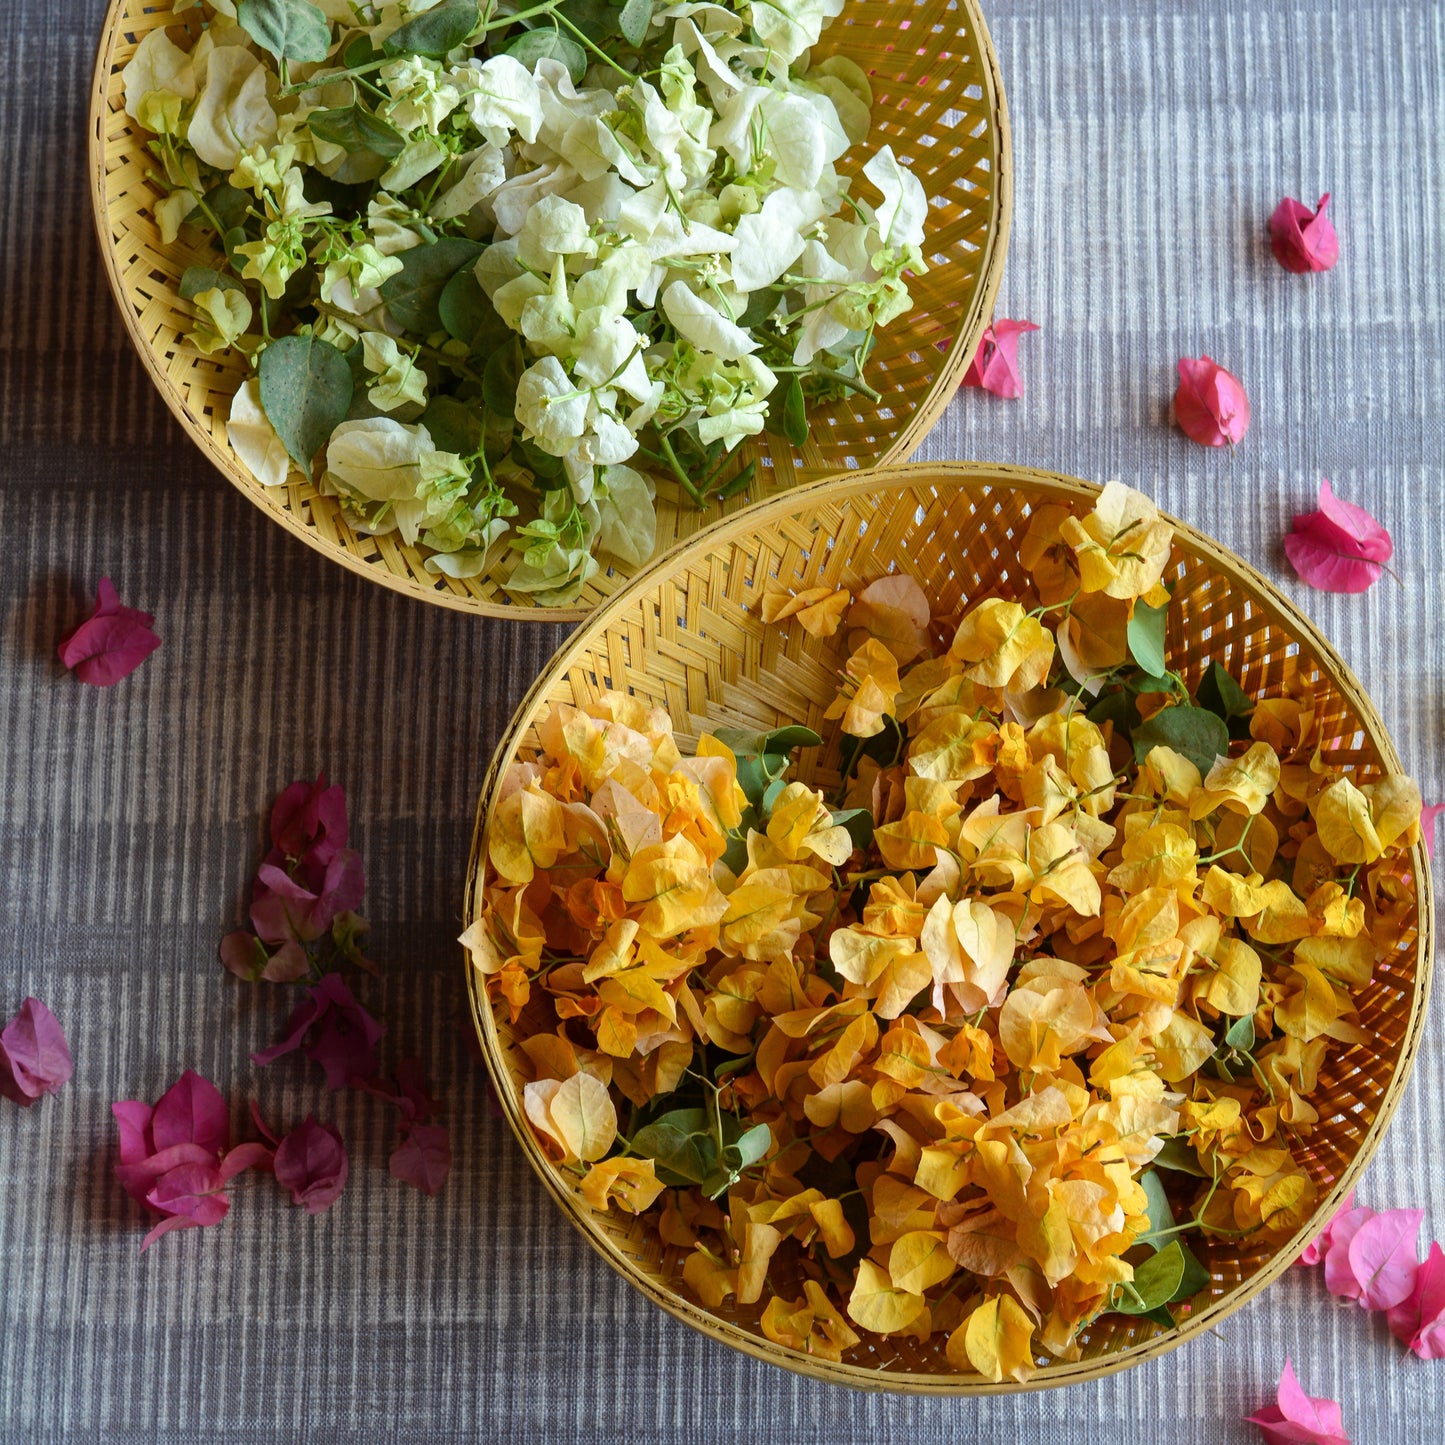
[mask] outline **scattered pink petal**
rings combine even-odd
[[[324,868],[346,845],[348,823],[344,792],[340,786],[328,786],[323,772],[314,783],[299,780],[288,786],[277,799],[270,819],[270,834],[273,846],[280,856],[266,861],[275,862],[304,859]]]
[[[160,639],[150,628],[153,615],[121,605],[110,578],[102,578],[99,583],[96,607],[89,618],[65,637],[58,646],[59,659],[83,682],[98,687],[111,686],[135,670],[160,644]]]
[[[285,1036],[269,1048],[252,1054],[251,1059],[262,1067],[301,1047],[308,1034],[304,1049],[305,1056],[323,1064],[330,1090],[342,1089],[355,1078],[369,1078],[377,1072],[376,1044],[387,1030],[359,1004],[339,973],[326,974],[319,984],[307,990],[307,996],[288,1018]]]
[[[274,1149],[279,1142],[279,1138],[266,1122],[256,1101],[251,1101],[249,1108],[254,1125],[265,1141]]]
[[[1314,1266],[1322,1262],[1331,1244],[1331,1234],[1335,1221],[1355,1208],[1355,1191],[1352,1189],[1320,1233],[1306,1245],[1299,1258],[1298,1264],[1305,1266]]]
[[[1445,1252],[1436,1241],[1423,1264],[1419,1268],[1414,1289],[1408,1298],[1389,1309],[1387,1317],[1390,1330],[1422,1359],[1445,1359]]]
[[[0,1095],[26,1107],[45,1094],[58,1092],[73,1075],[73,1062],[64,1033],[57,1019],[44,1003],[32,997],[27,997],[16,1014],[0,1032]]]
[[[1433,860],[1434,838],[1436,821],[1441,812],[1445,812],[1445,803],[1426,804],[1421,808],[1420,825],[1422,837],[1428,856]]]
[[[1320,200],[1316,210],[1312,211],[1300,201],[1287,197],[1281,201],[1272,216],[1269,225],[1273,253],[1279,264],[1292,273],[1301,274],[1330,270],[1339,258],[1339,243],[1335,229],[1325,212],[1330,196],[1327,192]]]
[[[1244,437],[1250,422],[1250,406],[1244,387],[1237,377],[1206,356],[1197,359],[1183,358],[1178,363],[1180,382],[1174,398],[1176,418],[1181,429],[1192,439],[1206,446],[1217,447],[1235,444]]]
[[[1361,593],[1376,581],[1394,551],[1390,534],[1368,512],[1335,496],[1327,479],[1321,479],[1318,511],[1295,515],[1293,529],[1284,539],[1284,549],[1296,573],[1311,587],[1337,593]]]
[[[1346,1213],[1339,1215],[1332,1222],[1330,1243],[1324,1255],[1324,1275],[1327,1288],[1339,1297],[1353,1300],[1359,1297],[1360,1283],[1350,1262],[1349,1251],[1355,1235],[1375,1214],[1368,1206],[1358,1206]]]
[[[290,940],[313,942],[328,930],[338,914],[353,909],[364,895],[364,871],[360,855],[353,850],[343,850],[330,859],[319,881],[312,888],[274,864],[264,862],[258,870],[250,915],[257,934],[264,942],[278,944]]]
[[[1417,1241],[1424,1211],[1399,1209],[1379,1213],[1363,1224],[1355,1234],[1348,1247],[1349,1264],[1359,1284],[1358,1301],[1363,1308],[1386,1310],[1408,1299],[1415,1289],[1418,1274]]]
[[[1033,322],[1000,319],[988,326],[981,337],[978,348],[961,382],[961,386],[983,389],[1003,398],[1016,399],[1022,396],[1024,388],[1018,368],[1018,345],[1022,335],[1040,330]]]
[[[1255,1414],[1244,1418],[1247,1422],[1256,1424],[1270,1445],[1351,1445],[1344,1431],[1340,1407],[1333,1399],[1308,1397],[1301,1388],[1287,1359],[1278,1387],[1276,1404],[1263,1407]]]
[[[330,1126],[318,1123],[311,1115],[283,1139],[276,1150],[275,1171],[278,1182],[291,1193],[293,1203],[304,1206],[311,1215],[323,1212],[339,1197],[347,1180],[349,1169],[348,1157],[340,1134]]]
[[[410,1184],[427,1195],[435,1195],[441,1190],[450,1172],[452,1161],[448,1130],[445,1125],[413,1125],[390,1158],[390,1172],[396,1178]]]
[[[224,1100],[214,1085],[188,1069],[153,1107],[141,1101],[119,1101],[111,1106],[119,1131],[120,1161],[114,1172],[130,1197],[165,1216],[144,1238],[141,1252],[170,1230],[216,1224],[230,1209],[224,1186],[247,1167],[271,1168],[272,1150],[260,1143],[246,1143],[230,1150],[229,1116]]]
[[[178,1144],[195,1144],[208,1151],[219,1154],[229,1146],[229,1116],[225,1101],[216,1086],[188,1069],[156,1104],[150,1123],[154,1150],[161,1151]]]

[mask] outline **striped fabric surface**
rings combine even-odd
[[[104,0],[4,0],[0,19],[0,534],[13,538],[0,579],[0,1019],[35,993],[62,1018],[77,1060],[71,1086],[26,1112],[0,1101],[0,1441],[393,1441],[914,1443],[937,1439],[1166,1445],[1257,1439],[1239,1418],[1266,1400],[1287,1354],[1310,1394],[1338,1397],[1354,1441],[1412,1445],[1445,1437],[1445,1367],[1406,1359],[1379,1319],[1332,1302],[1316,1275],[1297,1269],[1211,1336],[1165,1359],[1091,1386],[962,1404],[824,1388],[728,1352],[659,1314],[608,1272],[551,1206],[497,1119],[457,1031],[464,1000],[455,937],[475,797],[495,738],[562,630],[481,622],[395,598],[290,542],[205,467],[152,393],[126,342],[97,265],[84,180],[86,84]],[[1000,312],[1042,325],[1022,343],[1023,401],[963,393],[923,453],[1017,461],[1136,484],[1273,575],[1323,627],[1374,694],[1427,798],[1445,797],[1445,523],[1441,523],[1445,194],[1445,9],[1434,0],[1000,0],[991,17],[1014,115],[1018,208]],[[292,1059],[258,1071],[247,1055],[279,1034],[288,991],[240,986],[215,961],[217,938],[240,921],[271,798],[287,781],[323,770],[347,789],[384,976],[365,996],[390,1023],[389,1057],[421,1052],[447,1107],[457,1166],[442,1195],[428,1200],[386,1176],[393,1123],[375,1100],[323,1093],[316,1071]],[[146,1221],[115,1183],[111,1100],[154,1097],[189,1066],[285,1123],[315,1112],[346,1135],[354,1172],[338,1205],[312,1220],[262,1178],[241,1183],[226,1221],[137,1252]],[[1353,599],[1308,592],[1281,567],[1278,538],[1324,474],[1394,530],[1398,576]],[[1435,1026],[1361,1198],[1427,1207],[1426,1231],[1445,1236],[1445,1048]],[[85,611],[101,574],[156,617],[164,647],[121,687],[91,691],[59,670],[53,644]],[[1177,357],[1210,353],[1250,387],[1255,425],[1234,455],[1195,448],[1167,423]],[[1289,277],[1269,257],[1263,226],[1277,199],[1329,191],[1343,246],[1340,267],[1326,277]]]

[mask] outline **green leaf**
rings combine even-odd
[[[711,1136],[705,1111],[699,1108],[672,1111],[638,1130],[630,1142],[633,1154],[654,1159],[659,1179],[672,1188],[682,1184],[703,1184],[715,1170],[717,1159],[716,1145]]]
[[[514,336],[505,344],[501,345],[489,355],[483,373],[483,400],[489,411],[500,417],[509,418],[514,417],[517,386],[525,360]]]
[[[399,253],[403,269],[389,278],[380,289],[393,319],[409,332],[425,336],[443,328],[439,310],[441,296],[446,286],[463,267],[473,264],[485,248],[482,244],[458,237],[444,237],[429,244]]]
[[[1217,758],[1228,754],[1229,736],[1224,721],[1212,712],[1190,705],[1167,707],[1133,729],[1132,738],[1136,760],[1142,763],[1152,747],[1164,745],[1189,758],[1206,775]]]
[[[1225,720],[1231,739],[1242,739],[1250,737],[1248,719],[1254,710],[1254,702],[1224,666],[1216,661],[1210,664],[1197,690],[1196,701],[1202,707]]]
[[[310,479],[312,460],[347,414],[353,394],[352,373],[343,355],[333,346],[310,335],[294,335],[272,342],[261,355],[258,371],[262,407],[290,455]]]
[[[739,1134],[737,1138],[727,1143],[723,1151],[724,1161],[734,1168],[741,1170],[760,1162],[772,1147],[772,1135],[768,1124],[759,1124]],[[730,1117],[725,1115],[724,1120],[725,1124]]]
[[[769,783],[762,796],[761,807],[763,814],[770,817],[779,797],[786,787],[786,782],[783,777],[777,776]]]
[[[561,0],[555,10],[591,40],[601,46],[619,32],[620,15],[616,7],[608,4],[606,0]],[[545,14],[534,17],[528,24],[530,29],[542,29],[553,28],[550,16]]]
[[[403,137],[395,128],[381,120],[359,103],[315,113],[307,117],[307,125],[315,137],[346,148],[349,153],[371,152],[388,159],[396,157],[404,147]]]
[[[192,300],[205,291],[218,288],[223,290],[244,292],[244,288],[234,277],[203,266],[191,266],[183,273],[179,287],[179,294],[183,299]]]
[[[427,428],[438,450],[449,452],[465,457],[473,455],[481,446],[483,433],[481,416],[477,408],[450,396],[440,395],[432,397],[420,421]]]
[[[533,70],[538,61],[549,58],[561,61],[566,67],[574,83],[579,83],[584,79],[587,68],[586,53],[577,42],[557,29],[539,28],[520,35],[506,46],[503,52],[515,58],[529,70]]]
[[[842,826],[847,830],[855,848],[867,850],[872,841],[875,828],[875,821],[870,811],[864,808],[854,808],[831,812],[831,819],[834,826]]]
[[[414,54],[441,61],[451,50],[465,42],[480,22],[480,11],[476,0],[442,0],[441,4],[417,16],[390,34],[382,43],[382,52],[388,56]]]
[[[500,317],[476,277],[474,266],[467,266],[454,274],[441,293],[438,303],[439,319],[449,335],[467,345],[472,353],[485,353],[489,357],[509,341],[513,334]]]
[[[250,193],[232,186],[225,181],[209,189],[204,199],[206,207],[219,223],[223,233],[244,226],[252,200]]]
[[[321,61],[327,57],[331,46],[331,26],[324,12],[307,0],[239,0],[236,10],[237,21],[259,45],[277,58],[303,62]]]
[[[794,374],[786,390],[782,416],[783,434],[793,446],[801,448],[807,442],[809,430],[803,391],[799,377]]]
[[[1112,723],[1116,735],[1128,740],[1139,721],[1139,714],[1135,698],[1127,689],[1121,687],[1103,692],[1097,700],[1087,708],[1085,716],[1101,728],[1106,722]]]
[[[342,53],[343,62],[347,69],[356,69],[382,59],[382,52],[376,49],[368,34],[362,34],[348,43]]]
[[[754,827],[761,827],[755,815],[764,808],[764,797],[769,787],[786,769],[789,760],[785,754],[752,754],[744,753],[737,756],[737,779],[755,814]]]
[[[1227,1031],[1224,1037],[1224,1042],[1227,1047],[1246,1052],[1252,1050],[1255,1044],[1256,1036],[1252,1014],[1246,1014],[1235,1021]]]
[[[653,7],[652,0],[625,0],[619,19],[619,28],[624,38],[635,48],[640,47],[645,39],[651,22]]]
[[[1168,603],[1156,608],[1137,600],[1127,626],[1127,639],[1129,651],[1135,662],[1147,673],[1161,678],[1167,671],[1165,648],[1165,631]]]
[[[1166,1328],[1173,1328],[1176,1322],[1167,1307],[1162,1305],[1154,1309],[1142,1311],[1140,1317],[1149,1320]]]
[[[1207,1288],[1211,1282],[1211,1274],[1192,1252],[1180,1241],[1178,1246],[1184,1259],[1183,1276],[1169,1302],[1174,1303],[1190,1299],[1201,1290]]]
[[[1136,1241],[1157,1250],[1160,1246],[1161,1238],[1169,1237],[1164,1232],[1173,1228],[1175,1221],[1161,1178],[1154,1169],[1149,1169],[1138,1176],[1138,1182],[1146,1194],[1149,1230]]]
[[[713,729],[713,735],[739,756],[765,753],[786,753],[799,746],[819,746],[822,742],[821,736],[811,729],[798,725],[792,725],[768,732],[757,732],[728,728]]]
[[[1170,1137],[1165,1140],[1161,1148],[1152,1161],[1154,1168],[1167,1170],[1202,1178],[1210,1177],[1208,1172],[1199,1163],[1196,1151],[1187,1139],[1180,1137]]]
[[[1182,1247],[1177,1239],[1134,1268],[1133,1294],[1129,1293],[1127,1287],[1120,1287],[1118,1301],[1112,1306],[1116,1312],[1128,1315],[1139,1315],[1160,1308],[1174,1299],[1185,1274],[1185,1261]]]

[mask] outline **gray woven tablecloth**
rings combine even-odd
[[[1430,1443],[1445,1436],[1445,1366],[1405,1358],[1378,1318],[1332,1303],[1317,1276],[1297,1269],[1222,1327],[1167,1358],[1089,1387],[952,1404],[852,1394],[777,1372],[700,1338],[646,1304],[598,1261],[547,1200],[497,1119],[455,1030],[464,995],[454,939],[475,798],[495,738],[562,630],[488,623],[403,600],[351,576],[284,536],[207,467],[167,414],[127,345],[96,260],[83,169],[87,80],[104,0],[2,0],[0,31],[0,1019],[33,992],[64,1020],[77,1061],[71,1086],[27,1112],[0,1101],[0,1440],[343,1441],[927,1442],[946,1439],[1155,1445],[1256,1439],[1239,1417],[1265,1400],[1287,1354],[1311,1394],[1338,1396],[1354,1441]],[[1021,347],[1028,395],[1012,404],[972,391],[956,400],[921,454],[1020,461],[1137,485],[1271,574],[1321,624],[1375,696],[1427,798],[1445,796],[1442,470],[1445,9],[1437,0],[999,0],[990,16],[1014,115],[1018,208],[999,312],[1042,325]],[[430,1201],[386,1177],[391,1120],[368,1098],[322,1094],[315,1070],[247,1062],[283,1022],[285,991],[242,987],[215,962],[218,935],[238,922],[270,799],[286,781],[323,770],[347,788],[384,978],[369,995],[391,1022],[395,1052],[422,1052],[446,1102],[458,1163],[442,1196]],[[265,1181],[240,1188],[229,1219],[137,1255],[144,1220],[113,1180],[112,1099],[154,1096],[187,1066],[290,1121],[315,1108],[352,1144],[352,1182],[332,1211],[312,1221]],[[1279,568],[1278,538],[1324,474],[1393,528],[1399,576],[1354,599],[1310,593]],[[1398,1116],[1360,1191],[1374,1205],[1419,1203],[1445,1238],[1445,1045],[1433,1027]],[[52,650],[105,573],[156,618],[165,646],[121,687],[96,692],[59,671]],[[1238,373],[1252,392],[1254,426],[1234,456],[1192,446],[1166,420],[1176,358],[1205,351]],[[1329,276],[1293,278],[1269,258],[1263,224],[1281,194],[1312,200],[1331,189],[1343,260]]]

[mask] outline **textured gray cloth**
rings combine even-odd
[[[1405,1358],[1379,1319],[1331,1302],[1317,1275],[1295,1270],[1211,1337],[1113,1379],[1064,1391],[951,1403],[852,1393],[793,1378],[702,1339],[649,1306],[600,1263],[550,1204],[497,1119],[455,1030],[464,1003],[455,936],[475,799],[494,740],[562,630],[482,622],[403,600],[347,574],[284,536],[209,470],[166,413],[128,347],[96,263],[83,171],[87,81],[103,0],[4,0],[0,24],[0,534],[7,539],[0,579],[0,1018],[36,993],[64,1020],[77,1060],[73,1084],[26,1112],[0,1101],[0,1440],[202,1441],[913,1442],[947,1438],[1158,1445],[1257,1439],[1239,1417],[1265,1400],[1287,1354],[1310,1393],[1339,1397],[1354,1441],[1425,1443],[1445,1435],[1445,1366]],[[1435,0],[1002,0],[992,18],[1014,115],[1018,208],[999,313],[1041,323],[1021,345],[1027,396],[1013,404],[969,391],[950,410],[923,454],[1020,461],[1139,485],[1273,575],[1321,624],[1375,695],[1427,797],[1445,797],[1440,691],[1445,668],[1445,526],[1440,522],[1445,91],[1445,9]],[[241,987],[214,960],[218,935],[240,921],[270,799],[288,780],[323,770],[347,787],[384,977],[367,995],[391,1023],[390,1056],[421,1051],[446,1103],[458,1164],[442,1196],[430,1201],[386,1177],[392,1123],[375,1100],[322,1093],[315,1070],[294,1060],[257,1071],[246,1056],[280,1031],[286,991]],[[154,1096],[189,1066],[289,1123],[312,1111],[338,1123],[352,1147],[352,1181],[332,1212],[311,1220],[264,1180],[241,1184],[228,1220],[136,1254],[146,1221],[113,1181],[112,1099]],[[1324,474],[1394,529],[1398,577],[1355,599],[1309,593],[1279,568],[1278,538]],[[1445,1048],[1432,1028],[1398,1117],[1360,1191],[1372,1205],[1427,1205],[1427,1228],[1445,1238]],[[94,692],[59,671],[52,648],[108,572],[127,602],[154,610],[165,646],[120,688]],[[1198,449],[1167,424],[1176,358],[1205,351],[1237,372],[1251,389],[1255,424],[1234,455]],[[1263,225],[1281,194],[1312,200],[1333,189],[1343,260],[1329,276],[1291,277],[1269,258]]]

